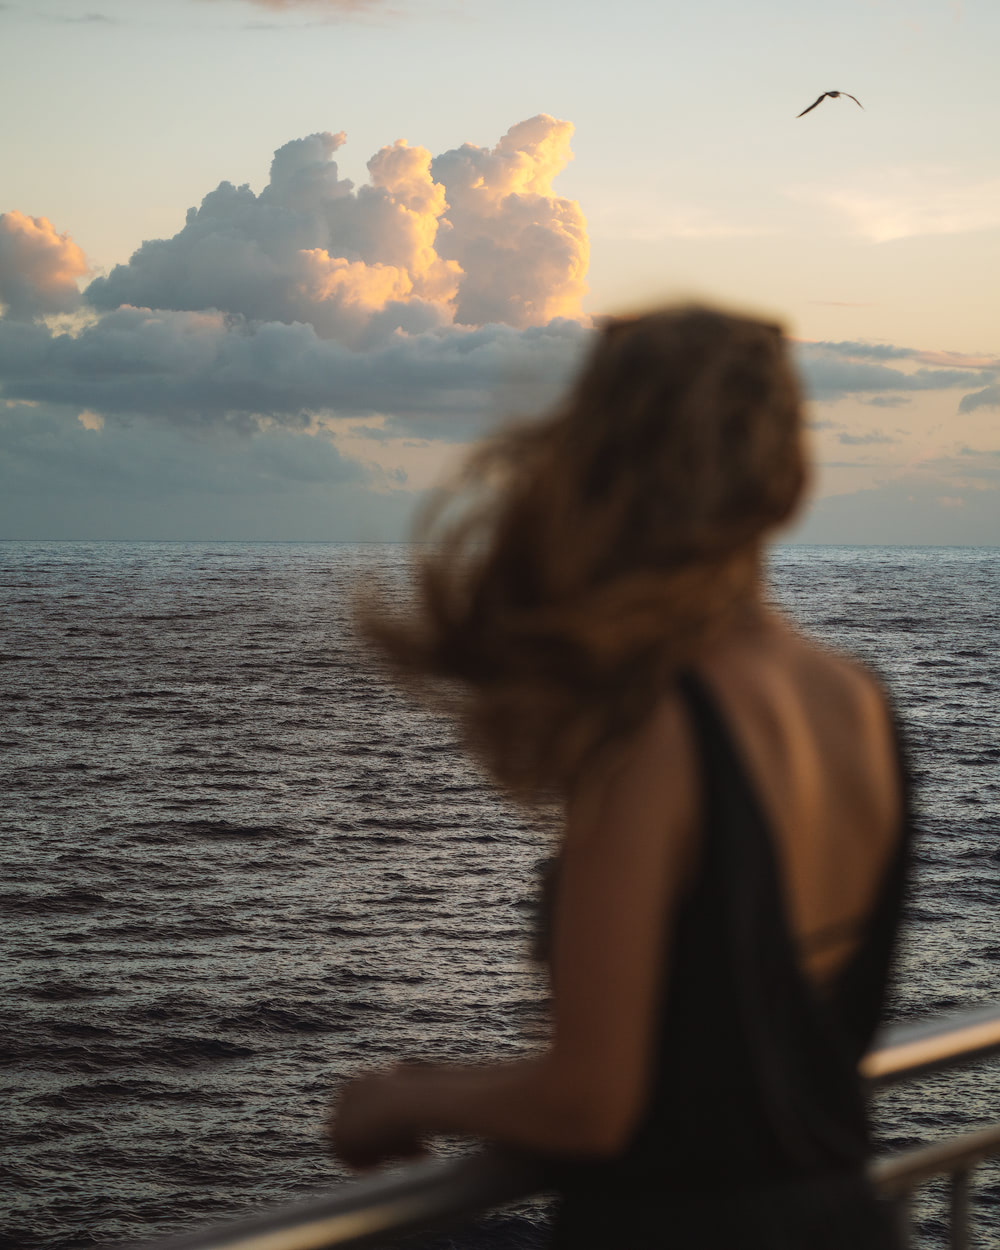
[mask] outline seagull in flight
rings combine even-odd
[[[865,107],[854,96],[849,93],[840,91],[827,91],[820,95],[815,102],[796,117],[801,117],[814,109],[827,97],[834,98],[838,98],[843,95],[851,99],[861,108]]]

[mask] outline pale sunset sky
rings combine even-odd
[[[533,411],[552,401],[587,347],[592,317],[694,296],[776,316],[788,327],[806,387],[817,471],[812,502],[791,538],[830,543],[996,544],[1000,539],[1000,10],[999,0],[502,0],[7,0],[0,20],[0,538],[364,540],[404,539],[414,504],[473,436],[499,417]],[[828,99],[802,119],[795,115],[831,88],[859,98]]]

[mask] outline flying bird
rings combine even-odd
[[[854,96],[849,93],[840,91],[827,91],[820,95],[815,102],[796,117],[801,117],[814,109],[827,97],[834,98],[838,98],[843,95],[851,99],[861,108],[865,107]]]

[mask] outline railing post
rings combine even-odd
[[[894,1199],[892,1204],[895,1224],[899,1245],[904,1250],[908,1250],[911,1245],[912,1221],[912,1203],[913,1197],[912,1190],[907,1190]]]
[[[951,1173],[950,1183],[949,1242],[950,1250],[969,1250],[970,1168]]]

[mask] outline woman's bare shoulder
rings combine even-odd
[[[684,839],[694,825],[696,788],[694,782],[696,754],[690,722],[678,689],[672,686],[662,694],[652,712],[635,731],[596,760],[594,768],[581,779],[569,801],[567,835],[588,838],[604,830],[620,841],[630,828],[641,841],[651,829],[672,833],[675,838]]]
[[[887,696],[881,682],[865,665],[779,621],[756,636],[749,635],[706,658],[703,670],[763,792],[775,803],[774,822],[781,826],[783,814],[794,814],[796,793],[800,791],[804,802],[822,800],[829,811],[838,809],[837,795],[851,794],[867,806],[882,812],[892,807],[896,788],[895,737]]]
[[[858,658],[836,649],[796,630],[787,630],[787,642],[792,660],[791,675],[801,683],[806,697],[814,690],[828,701],[826,707],[852,719],[887,725],[889,721],[889,701],[886,689],[880,677]]]

